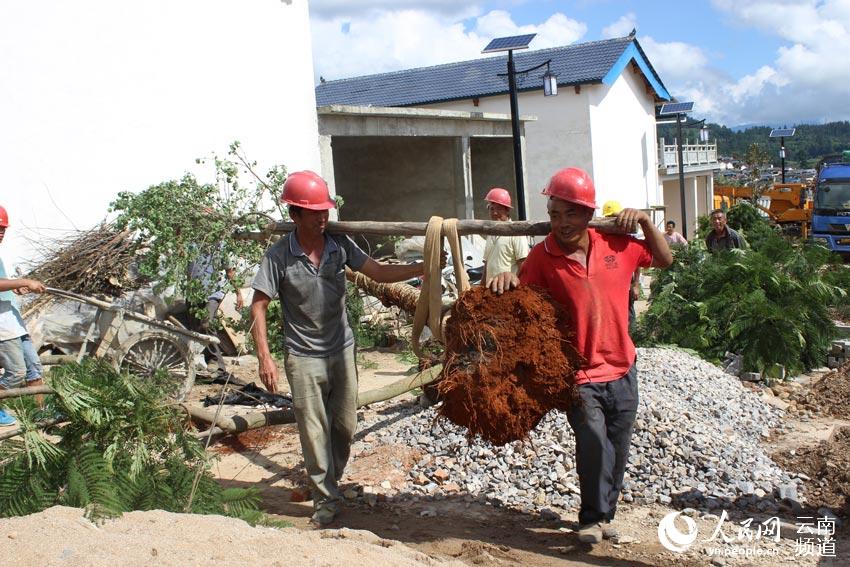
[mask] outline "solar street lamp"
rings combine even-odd
[[[547,60],[547,69],[543,76],[544,96],[557,96],[557,91],[558,87],[557,82],[557,76],[552,73],[549,68],[549,63]]]
[[[709,135],[710,133],[708,128],[704,123],[699,132],[699,137],[701,142],[706,144],[709,140]]]
[[[550,59],[539,65],[520,71],[516,70],[512,51],[519,49],[527,49],[531,41],[537,34],[528,34],[524,35],[505,37],[493,39],[484,49],[481,53],[508,52],[507,73],[498,75],[508,77],[515,173],[515,183],[518,203],[517,210],[519,220],[527,220],[522,163],[522,153],[519,126],[519,113],[518,109],[516,75],[528,73],[546,66],[547,69],[543,76],[543,82],[544,96],[557,96],[557,76],[550,71]]]
[[[659,116],[664,116],[675,115],[677,127],[677,153],[678,169],[680,189],[681,213],[681,225],[683,229],[685,238],[688,238],[688,229],[686,199],[684,173],[682,139],[682,122],[686,119],[687,113],[693,109],[694,102],[679,102],[677,103],[669,103],[663,104],[659,112]],[[707,128],[703,128],[706,130],[707,137]],[[701,134],[702,139],[702,129]]]
[[[795,128],[783,128],[779,129],[774,129],[770,132],[769,137],[772,138],[780,137],[780,149],[779,154],[781,162],[781,182],[785,184],[785,159],[786,155],[784,143],[784,138],[793,136],[795,132]]]

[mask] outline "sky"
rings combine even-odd
[[[194,158],[225,153],[229,142],[237,139],[263,169],[282,161],[280,140],[288,135],[286,110],[279,100],[294,78],[282,38],[281,14],[297,0],[79,0],[0,0],[0,203],[8,208],[15,224],[0,247],[0,256],[13,265],[33,256],[33,241],[53,239],[75,229],[89,228],[106,217],[108,204],[120,190],[139,191],[192,170],[203,180],[212,173],[194,166]],[[310,9],[314,82],[476,58],[492,37],[537,32],[531,47],[536,49],[627,35],[632,29],[669,91],[678,99],[695,101],[694,116],[729,125],[817,123],[850,118],[850,68],[842,57],[850,51],[850,0],[678,0],[500,0],[463,2],[455,0],[311,0]]]
[[[502,0],[482,2],[457,2],[450,0],[312,0],[311,9],[315,73],[327,80],[476,58],[490,38],[525,33],[538,33],[530,48],[536,49],[628,35],[632,29],[668,90],[677,99],[695,101],[694,116],[727,125],[819,123],[850,118],[850,66],[841,62],[850,48],[850,0],[692,0],[675,2],[654,0]]]

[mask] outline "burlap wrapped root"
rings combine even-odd
[[[570,325],[565,311],[542,290],[524,286],[497,296],[484,287],[476,287],[462,295],[454,307],[445,329],[446,359],[443,379],[439,384],[439,391],[443,404],[438,413],[454,423],[468,428],[470,436],[479,435],[492,443],[501,445],[511,441],[524,439],[546,414],[553,409],[566,410],[578,399],[574,376],[580,365],[580,357],[570,342]]]

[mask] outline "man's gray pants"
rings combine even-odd
[[[355,359],[355,348],[353,345],[327,358],[315,358],[289,354],[285,355],[285,370],[290,387],[306,470],[312,483],[313,500],[315,509],[326,507],[335,510],[340,500],[338,484],[350,455],[350,447],[356,430],[357,420],[356,412],[358,381]]]
[[[618,500],[623,484],[625,469],[628,461],[630,444],[638,403],[637,368],[633,365],[625,376],[613,381],[602,383],[587,383],[579,386],[580,402],[566,414],[576,437],[576,465],[580,483],[581,503],[578,522],[583,525],[613,520]]]

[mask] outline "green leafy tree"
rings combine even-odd
[[[251,523],[269,523],[258,507],[261,497],[256,489],[223,488],[210,474],[211,463],[201,444],[187,428],[185,417],[174,405],[167,402],[172,383],[164,372],[144,380],[116,372],[109,363],[101,359],[84,359],[83,363],[60,366],[52,371],[50,381],[56,393],[47,397],[44,409],[36,407],[31,400],[17,399],[13,405],[24,433],[20,436],[0,442],[0,516],[19,516],[38,512],[56,504],[84,508],[92,519],[115,516],[127,511],[160,509],[170,511],[237,516]],[[62,417],[44,433],[39,427],[46,415]]]
[[[658,273],[653,284],[649,309],[639,320],[635,334],[636,342],[645,345],[674,344],[694,350],[710,360],[720,360],[727,351],[742,353],[746,370],[762,372],[780,363],[792,374],[823,364],[835,328],[829,315],[830,309],[846,301],[846,285],[850,280],[838,257],[819,245],[791,241],[772,228],[750,204],[740,204],[728,211],[729,224],[743,233],[752,248],[709,254],[700,240],[694,241],[688,249],[676,251],[673,266]]]
[[[155,281],[158,291],[172,286],[192,304],[202,304],[213,289],[205,289],[201,281],[188,279],[188,266],[201,258],[213,258],[223,273],[227,260],[240,259],[247,264],[257,264],[267,244],[236,238],[239,231],[263,229],[276,216],[284,217],[285,213],[277,199],[286,176],[285,167],[273,166],[261,177],[256,171],[257,165],[246,158],[238,142],[233,142],[225,158],[215,155],[207,159],[199,159],[198,163],[212,163],[216,174],[216,183],[201,183],[191,174],[155,185],[139,193],[122,192],[110,206],[111,210],[118,213],[115,222],[119,228],[134,230],[145,246],[139,260],[139,273]],[[215,280],[208,285],[218,285]]]
[[[768,154],[764,149],[760,143],[752,143],[747,150],[744,159],[745,163],[748,165],[750,173],[753,179],[758,179],[760,172],[761,166],[769,162],[770,158]]]

